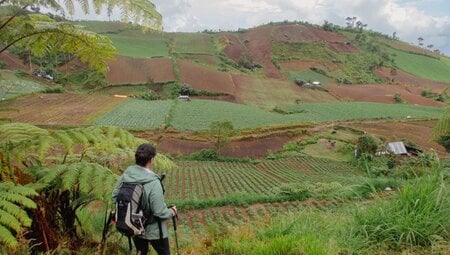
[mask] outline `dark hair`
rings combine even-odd
[[[136,164],[140,166],[145,167],[148,162],[149,161],[153,158],[154,158],[156,154],[156,150],[152,145],[148,144],[141,144],[137,149],[135,155],[135,160]]]

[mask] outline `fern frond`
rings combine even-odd
[[[74,186],[78,184],[78,179],[80,172],[80,168],[79,170],[78,165],[72,164],[66,166],[62,180],[62,184],[61,189],[64,190],[71,190]]]
[[[10,229],[16,231],[14,232],[19,232],[21,229],[21,223],[12,215],[6,211],[0,208],[0,225],[4,226]]]
[[[23,207],[28,208],[37,208],[36,204],[28,196],[37,195],[36,191],[29,187],[17,185],[7,182],[2,182],[0,185],[0,242],[10,247],[13,247],[17,245],[17,241],[14,236],[13,232],[17,233],[21,232],[23,227],[27,227],[31,225],[31,221]]]
[[[15,237],[10,231],[9,229],[5,227],[0,224],[0,243],[3,243],[5,246],[10,247],[16,247],[18,243],[17,239]]]
[[[110,195],[114,185],[105,186],[104,180],[115,179],[117,180],[118,176],[113,173],[109,169],[94,163],[80,162],[82,163],[77,163],[61,165],[44,170],[46,175],[41,178],[38,183],[46,184],[46,187],[51,189],[74,192],[74,187],[80,188],[75,192],[79,192],[82,196],[86,195],[93,196],[94,198],[103,200],[106,198],[105,193],[110,193],[107,195]]]
[[[1,209],[7,212],[13,216],[24,226],[28,227],[31,225],[31,221],[26,212],[19,206],[5,200],[0,202],[0,209]],[[30,208],[32,208],[32,206],[24,205],[23,206],[23,207]]]
[[[51,134],[54,139],[59,143],[62,144],[67,151],[68,153],[72,153],[73,151],[74,142],[73,141],[69,135],[68,136],[67,132],[61,130],[57,130],[59,131],[56,131]]]

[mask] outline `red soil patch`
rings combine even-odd
[[[241,42],[239,38],[236,34],[228,33],[223,33],[218,36],[219,42],[223,45],[225,45],[224,52],[227,56],[227,57],[231,59],[235,62],[238,63],[242,54],[245,52],[245,48],[243,44]]]
[[[387,137],[389,142],[394,141],[400,141],[401,139],[405,139],[411,141],[415,143],[421,147],[426,150],[434,149],[440,156],[449,157],[450,154],[446,152],[444,147],[431,140],[432,128],[436,123],[435,121],[419,121],[417,122],[410,122],[406,123],[400,122],[399,123],[393,122],[384,122],[386,123],[378,122],[369,122],[350,124],[350,126],[363,130],[367,132],[378,136]]]
[[[286,143],[293,138],[286,135],[278,135],[274,136],[266,137],[253,140],[232,141],[221,150],[221,155],[232,157],[251,157],[258,158],[265,157],[268,153],[280,150],[285,143]],[[199,150],[209,148],[213,148],[214,144],[211,142],[205,142],[188,140],[184,140],[168,136],[169,137],[164,136],[159,142],[157,146],[158,150],[162,152],[173,156],[188,155]]]
[[[107,74],[107,79],[110,84],[132,84],[161,83],[167,83],[176,79],[173,68],[172,60],[168,58],[134,58],[122,56],[117,56],[116,60],[109,62],[108,66],[110,71]]]
[[[11,101],[4,102],[0,104],[0,108],[9,109],[13,109],[10,111],[0,111],[0,118],[5,118],[10,119],[15,122],[23,122],[40,125],[74,125],[87,124],[96,117],[107,111],[126,100],[112,97],[88,95],[74,94],[42,94],[40,95],[33,95],[24,97]]]
[[[272,49],[271,34],[274,26],[268,25],[264,25],[248,31],[242,37],[246,48],[251,59],[256,63],[260,64],[264,69],[267,77],[271,78],[282,79],[283,77],[281,73],[272,62]]]
[[[384,68],[377,69],[375,72],[376,75],[385,81],[396,84],[406,84],[410,85],[411,89],[414,89],[416,94],[417,92],[419,95],[422,90],[430,90],[436,93],[442,93],[446,87],[450,86],[450,83],[439,82],[428,80],[423,78],[417,77],[413,75],[397,69],[395,75],[391,75],[391,69],[383,67]]]
[[[21,59],[14,55],[10,53],[6,52],[2,52],[1,54],[0,52],[0,61],[5,63],[7,69],[16,70],[21,70],[27,72],[31,71],[30,70],[29,66],[26,66]]]
[[[409,86],[403,85],[394,85],[374,84],[372,85],[331,85],[327,86],[329,93],[342,100],[361,101],[371,102],[386,103],[395,103],[394,97],[396,93],[400,93],[402,99],[411,104],[416,104],[420,105],[431,106],[443,107],[447,104],[420,96],[420,94],[416,94],[410,90]]]
[[[288,25],[279,25],[275,26],[273,33],[273,38],[275,41],[293,43],[307,43],[326,42],[329,48],[335,51],[340,52],[358,52],[358,49],[352,45],[348,43],[348,39],[343,35],[339,33],[335,32],[331,32],[325,31],[321,29],[301,24],[292,24]]]
[[[199,65],[193,63],[187,60],[178,60],[177,62],[180,72],[180,82],[188,84],[193,88],[199,90],[204,90],[212,92],[218,92],[225,93],[230,95],[234,95],[236,93],[236,89],[230,74],[212,69]]]

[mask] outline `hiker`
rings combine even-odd
[[[128,167],[121,177],[112,194],[113,201],[115,204],[121,187],[125,183],[141,183],[143,186],[141,201],[140,205],[147,219],[153,215],[153,220],[147,225],[145,225],[145,232],[141,235],[133,237],[135,246],[140,255],[147,255],[150,243],[155,250],[160,255],[165,255],[170,254],[167,225],[165,221],[171,219],[177,215],[177,210],[175,206],[168,208],[164,200],[164,189],[161,181],[161,177],[152,171],[151,166],[154,161],[156,150],[151,144],[142,144],[136,149],[135,158],[136,165]],[[129,240],[131,250],[131,240]]]

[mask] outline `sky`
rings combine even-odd
[[[391,35],[394,31],[401,40],[416,44],[418,36],[424,38],[424,45],[433,44],[435,48],[450,56],[450,0],[445,0],[152,0],[163,17],[164,30],[170,32],[191,32],[202,31],[206,29],[220,30],[236,30],[240,28],[249,28],[270,22],[289,20],[305,21],[321,25],[325,20],[341,26],[345,26],[345,17],[356,17],[364,23],[368,24],[367,28],[376,31]],[[89,19],[106,20],[105,17],[93,15],[84,16],[75,14],[74,19]]]

